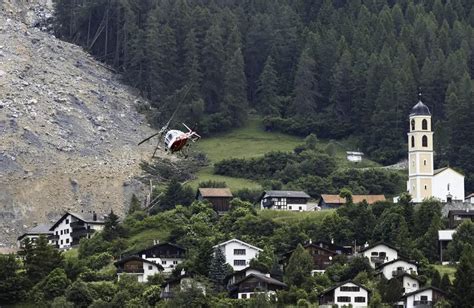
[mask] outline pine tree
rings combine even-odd
[[[265,65],[261,74],[258,81],[257,96],[257,109],[265,116],[275,116],[279,115],[279,110],[278,87],[278,79],[277,74],[274,68],[274,61],[272,57],[268,56]]]
[[[461,256],[459,264],[457,265],[453,287],[453,293],[452,291],[454,307],[465,308],[471,307],[472,303],[474,303],[474,288],[473,290],[474,282],[474,251],[473,246],[469,245],[464,248]]]
[[[293,252],[290,258],[287,266],[285,270],[285,280],[287,284],[296,286],[300,287],[309,279],[311,275],[311,271],[314,266],[312,258],[308,251],[306,251],[300,243]]]
[[[141,210],[141,206],[140,202],[138,198],[135,194],[132,194],[132,197],[130,202],[130,206],[128,212],[129,215],[134,213],[136,211]]]
[[[224,53],[221,32],[219,25],[215,22],[206,33],[204,41],[204,46],[202,52],[202,58],[201,67],[203,74],[203,80],[201,88],[203,98],[206,104],[206,111],[213,113],[221,111],[221,107],[223,94],[223,74],[222,69],[224,61]]]
[[[123,229],[123,227],[119,225],[119,217],[111,210],[110,212],[105,219],[104,224],[104,228],[102,232],[103,238],[107,241],[111,241],[121,236],[123,232],[122,227]]]
[[[246,81],[244,71],[244,66],[242,54],[240,49],[235,50],[233,55],[226,63],[224,77],[224,90],[225,92],[223,101],[224,103],[224,108],[231,114],[233,125],[239,126],[244,123],[247,115],[247,106],[248,106],[246,94]]]
[[[291,115],[296,115],[298,116],[307,117],[315,114],[317,109],[318,91],[317,83],[315,74],[316,64],[310,55],[308,50],[304,50],[299,60],[298,67],[296,72],[294,88],[294,97],[291,109]]]
[[[211,261],[209,269],[209,276],[210,280],[214,283],[216,290],[222,290],[224,285],[224,281],[225,277],[229,274],[229,267],[226,262],[226,258],[221,248],[217,248]]]
[[[431,286],[433,286],[439,288],[441,287],[441,276],[440,274],[436,269],[433,273],[431,281]]]

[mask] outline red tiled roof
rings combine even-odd
[[[229,188],[199,188],[199,192],[202,197],[228,197],[232,198],[233,196]]]
[[[378,201],[385,201],[386,199],[384,195],[353,195],[352,198],[354,203],[359,203],[363,201],[364,200],[366,200],[369,205],[374,203]],[[346,202],[345,198],[342,198],[338,195],[321,194],[321,198],[327,203],[334,204],[345,204]]]

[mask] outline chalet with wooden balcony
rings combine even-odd
[[[49,243],[55,245],[56,241],[52,231],[48,230],[50,229],[50,225],[41,224],[36,226],[29,230],[19,237],[17,239],[17,244],[18,248],[23,248],[24,244],[27,239],[34,245],[37,240],[38,240],[40,236],[43,236],[47,238]]]
[[[202,294],[206,295],[206,288],[205,284],[200,281],[192,276],[183,271],[178,277],[173,277],[167,280],[162,286],[163,288],[159,297],[164,300],[168,300],[174,298],[176,295],[176,293],[193,287],[199,289],[202,293]]]
[[[197,192],[196,199],[201,201],[205,200],[209,201],[212,205],[214,210],[218,213],[224,213],[230,210],[230,201],[232,200],[233,196],[229,188],[199,188]]]
[[[175,244],[169,243],[158,243],[155,245],[138,252],[134,254],[142,258],[160,265],[163,267],[163,273],[170,274],[178,264],[182,263],[185,257],[186,253],[185,249]]]
[[[336,252],[338,254],[351,255],[353,252],[353,247],[351,246],[341,246],[336,244],[335,245],[333,241],[329,242],[321,241],[317,241],[319,242],[315,242],[314,245],[324,248],[328,250]]]
[[[262,192],[260,200],[261,209],[266,209],[288,211],[307,211],[313,209],[307,204],[311,197],[303,191],[294,191],[272,190]]]
[[[366,247],[359,251],[358,254],[361,254],[369,259],[370,265],[374,268],[378,267],[384,263],[389,262],[398,258],[399,254],[398,249],[388,244],[381,242],[375,244],[370,246],[367,243]]]
[[[279,290],[286,289],[287,285],[279,280],[272,278],[269,274],[265,274],[253,272],[248,275],[244,277],[229,287],[230,298],[245,299],[251,298],[259,294],[265,294],[267,297],[276,296],[276,291]]]
[[[149,277],[163,271],[163,267],[159,264],[136,256],[128,256],[114,263],[117,268],[117,273],[119,281],[122,274],[132,275],[136,277],[138,282],[147,282]]]
[[[98,218],[97,214],[94,212],[88,214],[84,213],[79,214],[71,212],[67,212],[53,225],[49,229],[52,233],[50,236],[51,239],[58,248],[65,249],[78,244],[81,238],[90,238],[94,232],[102,230],[104,226],[104,220]]]

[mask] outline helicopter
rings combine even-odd
[[[190,145],[188,141],[196,142],[202,137],[194,131],[194,129],[189,128],[186,124],[182,123],[187,130],[187,133],[177,129],[168,129],[170,124],[188,93],[189,93],[190,87],[188,87],[185,91],[184,95],[182,99],[179,103],[168,122],[160,129],[160,131],[144,139],[137,144],[140,145],[146,142],[156,136],[158,136],[159,141],[153,153],[152,158],[154,158],[157,151],[162,145],[166,152],[173,154],[174,153],[182,153],[186,158],[186,148]]]

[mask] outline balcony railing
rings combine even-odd
[[[50,235],[46,238],[49,240],[57,240],[59,239],[59,235],[51,234],[53,235]]]
[[[414,306],[418,308],[429,308],[433,307],[433,301],[424,300],[420,300],[418,301],[414,301]]]
[[[144,273],[144,269],[143,268],[137,269],[119,269],[121,268],[117,269],[117,273],[136,274],[134,273],[139,274]]]
[[[70,225],[70,227],[74,229],[75,228],[85,227],[84,226],[84,222],[78,221],[74,221],[76,222],[71,222]]]
[[[386,257],[385,257],[374,256],[369,259],[374,263],[384,263],[386,259]]]
[[[73,238],[77,238],[87,236],[85,235],[90,234],[96,231],[93,229],[87,229],[83,228],[81,229],[75,230],[72,232],[71,233],[71,237]]]

